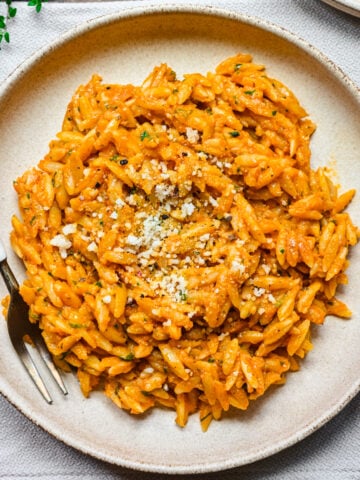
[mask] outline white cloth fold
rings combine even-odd
[[[80,453],[56,440],[31,422],[0,396],[0,480],[72,480],[111,479],[130,480],[155,480],[181,477],[136,472],[106,464]],[[199,478],[232,480],[245,478],[249,480],[285,479],[298,480],[360,480],[360,395],[359,394],[341,413],[319,430],[298,444],[262,461],[226,472],[200,475]],[[360,87],[360,20],[332,8],[319,0],[207,0],[196,0],[202,4],[208,4],[264,18],[284,27],[312,43],[338,65]],[[113,2],[85,3],[45,3],[42,12],[38,14],[24,2],[13,2],[18,9],[16,17],[9,21],[10,43],[2,43],[0,53],[0,83],[30,55],[72,27],[97,16],[118,11],[130,7],[163,4],[164,0],[120,1]],[[194,0],[171,0],[166,3],[194,4]],[[4,15],[5,3],[0,2],[0,15]],[[195,478],[188,475],[180,478]]]

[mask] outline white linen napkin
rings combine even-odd
[[[56,440],[26,418],[0,396],[0,480],[103,480],[154,480],[183,478],[192,479],[193,475],[173,476],[137,472],[109,465],[80,453]],[[233,480],[237,479],[258,480],[290,479],[295,480],[360,480],[360,396],[359,394],[342,412],[326,425],[298,444],[262,461],[226,472],[200,475],[196,477],[211,480]],[[265,18],[294,32],[320,49],[360,86],[360,23],[358,19],[333,9],[319,0],[212,0],[196,0],[202,4],[208,4]],[[119,1],[112,2],[86,3],[44,3],[42,12],[38,14],[24,3],[13,2],[18,9],[16,17],[8,23],[11,39],[10,44],[2,43],[0,53],[0,83],[30,55],[74,26],[95,17],[130,7],[163,4],[164,0]],[[194,4],[194,0],[173,0],[166,3]],[[0,9],[6,5],[1,1]]]

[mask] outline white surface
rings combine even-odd
[[[6,252],[3,244],[1,240],[0,241],[0,262],[6,259]]]
[[[159,478],[158,475],[146,475],[112,467],[79,454],[59,443],[35,427],[2,400],[0,406],[2,427],[0,435],[0,478],[107,478]],[[358,396],[340,415],[318,432],[296,446],[272,458],[220,475],[225,479],[238,478],[246,473],[248,478],[322,478],[338,479],[357,478],[359,474],[359,465],[358,456],[360,441],[358,404]],[[359,42],[356,20],[329,8],[319,2],[257,1],[256,3],[250,0],[236,2],[217,2],[217,6],[230,6],[235,10],[266,17],[296,32],[316,45],[338,64],[359,84],[360,82],[358,55],[355,47]],[[39,18],[33,17],[24,5],[20,5],[16,26],[12,31],[12,42],[9,47],[5,46],[0,54],[5,60],[1,65],[1,75],[5,75],[23,58],[48,38],[55,38],[61,30],[93,16],[100,12],[110,12],[130,5],[145,4],[145,2],[121,2],[117,3],[79,5],[45,5],[42,20],[49,20],[51,9],[57,12],[48,23],[35,26]],[[17,51],[20,40],[25,43],[21,47],[22,54]],[[19,23],[28,22],[26,29],[20,27]],[[216,475],[207,474],[205,478],[220,478]],[[65,15],[70,10],[72,15]],[[46,33],[41,31],[46,26]],[[23,426],[26,431],[21,434]]]

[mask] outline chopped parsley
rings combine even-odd
[[[233,137],[237,137],[241,134],[237,131],[232,131],[231,133],[230,131],[230,136]]]
[[[212,416],[212,413],[210,412],[199,420],[202,422],[205,421],[211,414]]]
[[[130,361],[134,360],[135,357],[133,353],[132,352],[130,353],[125,356],[120,356],[119,358],[124,361]]]
[[[145,140],[143,139],[150,138],[150,136],[149,132],[148,132],[145,130],[141,132],[140,136],[140,140],[143,141]]]
[[[186,292],[182,290],[180,290],[179,294],[180,300],[185,302],[187,300],[188,296]]]

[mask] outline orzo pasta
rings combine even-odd
[[[292,92],[286,86],[268,76],[264,66],[253,63],[250,54],[242,54],[226,59],[211,74],[185,74],[181,80],[165,63],[155,68],[141,86],[105,84],[97,74],[77,89],[68,106],[61,129],[42,161],[15,181],[22,218],[13,217],[12,246],[26,266],[27,276],[20,292],[30,307],[30,321],[39,322],[48,348],[62,369],[75,368],[84,395],[101,388],[117,406],[138,415],[157,405],[176,410],[176,424],[184,427],[190,414],[198,411],[203,431],[231,407],[243,410],[273,384],[283,384],[287,372],[299,369],[299,362],[311,349],[311,324],[322,324],[328,314],[349,318],[350,310],[335,297],[338,285],[347,283],[345,272],[349,248],[357,243],[359,232],[344,209],[354,196],[354,190],[339,194],[326,168],[311,169],[309,139],[316,128]]]

